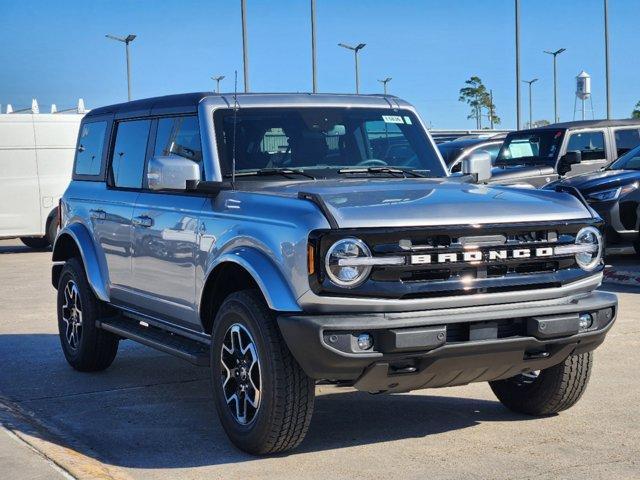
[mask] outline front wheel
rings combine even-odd
[[[308,377],[290,353],[278,329],[274,314],[268,308],[259,292],[251,290],[232,293],[223,303],[215,319],[212,334],[211,357],[211,369],[215,403],[222,425],[232,442],[240,449],[253,454],[267,454],[285,451],[296,447],[304,438],[312,415],[315,390],[314,380]]]
[[[520,413],[536,416],[540,416],[552,414],[565,410],[577,403],[586,389],[589,380],[592,367],[592,352],[582,354],[571,355],[559,364],[535,373],[521,374],[511,378],[490,382],[491,388],[501,403],[511,410]]]

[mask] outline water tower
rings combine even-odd
[[[583,70],[578,75],[576,78],[576,95],[574,103],[574,119],[575,121],[577,102],[579,99],[581,103],[581,116],[582,120],[585,120],[586,108],[586,101],[589,100],[592,118],[594,118],[594,114],[591,91],[591,76]]]

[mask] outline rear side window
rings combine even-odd
[[[115,142],[112,154],[111,165],[111,173],[114,186],[124,188],[141,188],[144,169],[146,151],[151,120],[137,120],[135,121],[125,121],[118,123],[116,133]]]
[[[620,129],[615,131],[615,142],[616,144],[617,156],[620,156],[626,153],[640,144],[640,131],[637,129]]]
[[[101,173],[103,147],[107,125],[107,121],[99,121],[101,122],[84,123],[80,129],[75,161],[74,174],[95,176]]]

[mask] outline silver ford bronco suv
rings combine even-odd
[[[85,115],[80,129],[72,181],[60,203],[61,228],[53,250],[52,284],[57,288],[57,315],[62,348],[67,361],[79,371],[102,371],[114,361],[120,340],[130,339],[211,369],[212,390],[221,423],[234,445],[259,455],[292,449],[303,440],[312,415],[315,384],[320,381],[378,394],[488,381],[499,400],[509,409],[531,415],[548,415],[576,404],[586,387],[592,366],[592,351],[603,342],[616,317],[617,297],[596,290],[603,278],[601,220],[575,190],[541,191],[486,185],[491,165],[487,154],[478,154],[465,161],[463,178],[451,179],[416,109],[398,97],[309,94],[226,94],[196,93],[140,100],[96,109]]]

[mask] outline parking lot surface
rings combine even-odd
[[[0,438],[0,478],[38,478],[32,472],[44,473],[42,478],[64,478],[50,463],[55,463],[77,478],[148,479],[237,479],[268,478],[287,479],[378,478],[557,479],[640,478],[640,323],[640,289],[607,282],[602,288],[619,292],[620,308],[618,319],[603,346],[597,350],[590,385],[578,406],[557,416],[535,419],[511,413],[496,400],[486,383],[406,394],[373,396],[348,389],[318,386],[314,417],[306,441],[292,453],[268,458],[253,457],[236,450],[226,438],[213,408],[207,368],[200,368],[128,341],[122,342],[115,363],[105,372],[89,374],[73,371],[64,360],[58,341],[55,308],[55,291],[50,284],[50,252],[34,252],[15,241],[0,241],[0,420],[5,428],[0,435],[14,434],[19,440]],[[620,252],[610,258],[630,271],[639,272],[636,257]],[[13,460],[21,455],[28,459],[21,470]]]

